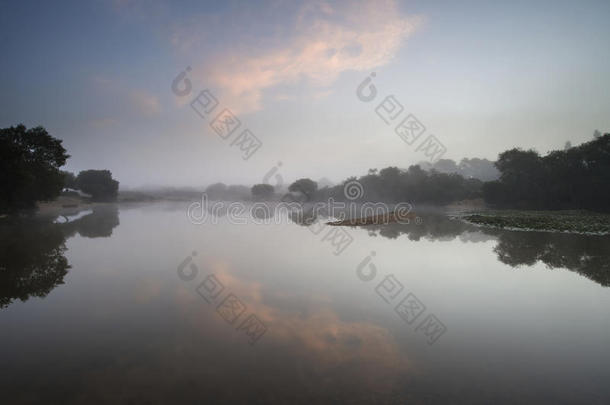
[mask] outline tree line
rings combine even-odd
[[[500,180],[484,183],[482,192],[486,202],[494,206],[535,209],[575,209],[610,210],[610,134],[596,134],[593,140],[574,147],[568,145],[562,150],[552,151],[543,157],[533,150],[511,149],[500,154],[496,166],[501,172]]]
[[[289,191],[310,200],[324,201],[330,198],[339,201],[370,202],[385,202],[392,203],[405,202],[439,204],[445,204],[453,201],[476,198],[480,195],[482,181],[472,178],[467,179],[457,173],[441,173],[434,170],[428,171],[423,170],[419,165],[413,165],[405,170],[394,167],[388,167],[380,170],[372,169],[365,175],[357,178],[351,177],[337,185],[318,189],[316,183],[308,179],[300,179],[290,185]],[[354,187],[351,194],[349,187]]]
[[[49,201],[58,197],[66,187],[80,190],[85,193],[90,194],[93,201],[107,201],[116,199],[119,185],[118,181],[114,180],[110,171],[106,170],[88,170],[82,171],[76,176],[71,173],[60,170],[70,156],[62,145],[62,141],[53,137],[41,126],[28,129],[23,125],[0,129],[0,214],[35,209],[37,201]]]
[[[332,198],[338,201],[444,204],[462,200],[483,198],[488,205],[503,208],[544,209],[587,209],[605,211],[610,210],[610,134],[603,135],[596,130],[593,140],[577,146],[567,143],[563,150],[552,151],[543,157],[536,151],[516,148],[502,152],[494,163],[484,159],[462,159],[459,164],[446,158],[433,164],[412,165],[406,169],[391,166],[380,170],[370,169],[366,175],[348,178],[339,184],[319,187],[317,182],[307,178],[299,179],[288,186],[287,193],[268,184],[257,184],[250,188],[239,185],[212,184],[204,191],[211,200],[245,200],[324,201]],[[42,127],[28,129],[23,125],[0,129],[0,214],[35,208],[37,201],[53,200],[65,189],[79,190],[91,196],[93,201],[111,201],[117,198],[119,184],[108,170],[86,170],[76,174],[59,170],[70,157],[60,141],[53,137]],[[359,188],[352,196],[345,192],[351,182],[356,182]]]
[[[370,169],[365,176],[348,178],[338,185],[319,188],[316,182],[307,178],[298,179],[288,187],[289,193],[281,196],[281,200],[322,201],[332,198],[338,201],[377,202],[403,202],[445,204],[460,200],[482,198],[491,207],[530,209],[588,209],[600,211],[610,211],[610,134],[601,135],[600,131],[595,131],[593,140],[574,147],[568,142],[562,150],[552,151],[542,157],[536,151],[516,148],[503,152],[493,164],[494,170],[489,169],[492,162],[485,159],[463,159],[459,164],[447,159],[440,160],[434,164],[415,164],[406,169],[388,167],[381,170]],[[265,200],[277,198],[274,188],[267,184],[257,184],[250,189],[253,200]],[[346,195],[346,187],[356,180],[362,189],[353,196]]]

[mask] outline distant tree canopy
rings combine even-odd
[[[298,192],[302,194],[309,200],[313,198],[318,188],[318,186],[316,182],[310,179],[306,178],[302,178],[297,180],[289,186],[288,190],[291,192]]]
[[[255,184],[251,189],[252,197],[256,200],[269,200],[274,194],[274,187],[268,184]]]
[[[578,209],[610,210],[610,133],[578,146],[552,152],[542,157],[532,150],[511,149],[500,154],[496,166],[501,172],[500,180],[486,183],[483,189],[485,201],[490,204],[499,206],[521,208]]]
[[[110,170],[86,170],[80,172],[76,178],[76,184],[77,188],[86,193],[91,195],[93,200],[98,201],[112,201],[116,199],[118,192],[119,182],[113,179]]]
[[[215,183],[211,185],[210,185],[206,188],[205,193],[209,199],[214,200],[223,200],[225,195],[227,191],[227,186],[223,183]]]
[[[334,187],[321,189],[316,194],[316,198],[321,199],[331,198],[338,200],[345,200],[344,187],[350,181],[357,180],[362,187],[362,195],[355,201],[386,202],[415,202],[437,204],[445,204],[453,201],[476,198],[480,197],[481,188],[483,183],[477,179],[466,179],[459,174],[451,173],[440,173],[435,170],[427,171],[421,169],[419,165],[413,165],[406,170],[395,167],[388,167],[378,171],[373,169],[369,170],[368,174],[359,178],[348,178],[341,184]]]
[[[64,184],[62,172],[58,169],[64,165],[69,156],[62,145],[62,141],[53,137],[42,127],[27,129],[23,124],[15,127],[0,129],[0,212],[12,212],[17,210],[34,208],[37,201],[51,200],[59,195]]]
[[[205,191],[206,196],[211,200],[221,200],[230,201],[247,200],[251,195],[251,190],[249,187],[241,185],[230,185],[228,186],[223,183],[214,183],[206,188]]]
[[[498,180],[500,174],[493,162],[486,159],[474,158],[463,158],[457,165],[455,161],[448,159],[441,159],[433,164],[426,162],[420,162],[419,165],[423,170],[435,170],[441,173],[455,173],[467,178],[475,178],[484,181]]]

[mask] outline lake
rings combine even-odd
[[[230,223],[225,215],[198,226],[186,217],[188,202],[98,206],[89,213],[71,218],[36,218],[6,221],[0,227],[0,362],[2,403],[266,403],[579,403],[610,404],[610,236],[506,231],[476,227],[433,211],[416,211],[419,219],[410,223],[347,228],[289,221]]]

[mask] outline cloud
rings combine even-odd
[[[139,115],[150,117],[158,115],[161,111],[161,104],[159,98],[155,95],[143,89],[130,87],[126,82],[118,79],[101,76],[94,76],[93,79],[94,88],[98,96],[102,96],[109,101],[109,108],[113,110],[119,109],[120,113],[127,114],[131,117]],[[96,119],[98,124],[108,124],[108,117]],[[114,118],[112,124],[117,123]]]
[[[222,101],[236,111],[250,112],[262,109],[264,92],[280,85],[295,85],[304,81],[315,88],[330,86],[341,73],[349,70],[366,71],[386,64],[391,61],[402,44],[414,31],[421,21],[419,17],[404,16],[399,10],[394,0],[366,1],[332,4],[325,2],[308,3],[299,9],[294,20],[294,27],[286,39],[271,41],[274,45],[261,50],[229,49],[212,58],[205,58],[206,62],[213,58],[214,63],[202,66],[194,71],[195,77],[219,90]],[[285,18],[283,23],[293,23],[291,19]],[[188,35],[181,34],[184,40],[189,41]]]
[[[106,129],[115,126],[118,122],[116,119],[108,117],[104,118],[102,118],[90,120],[89,123],[92,127],[100,129]]]
[[[132,90],[129,95],[132,105],[139,111],[143,114],[147,116],[152,116],[156,115],[160,112],[161,108],[160,103],[158,97],[140,90]]]

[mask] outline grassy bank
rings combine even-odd
[[[531,230],[591,234],[610,234],[610,214],[604,214],[585,211],[529,211],[507,210],[500,210],[496,211],[488,211],[468,214],[460,217],[468,222],[479,225],[505,229],[522,230]]]

